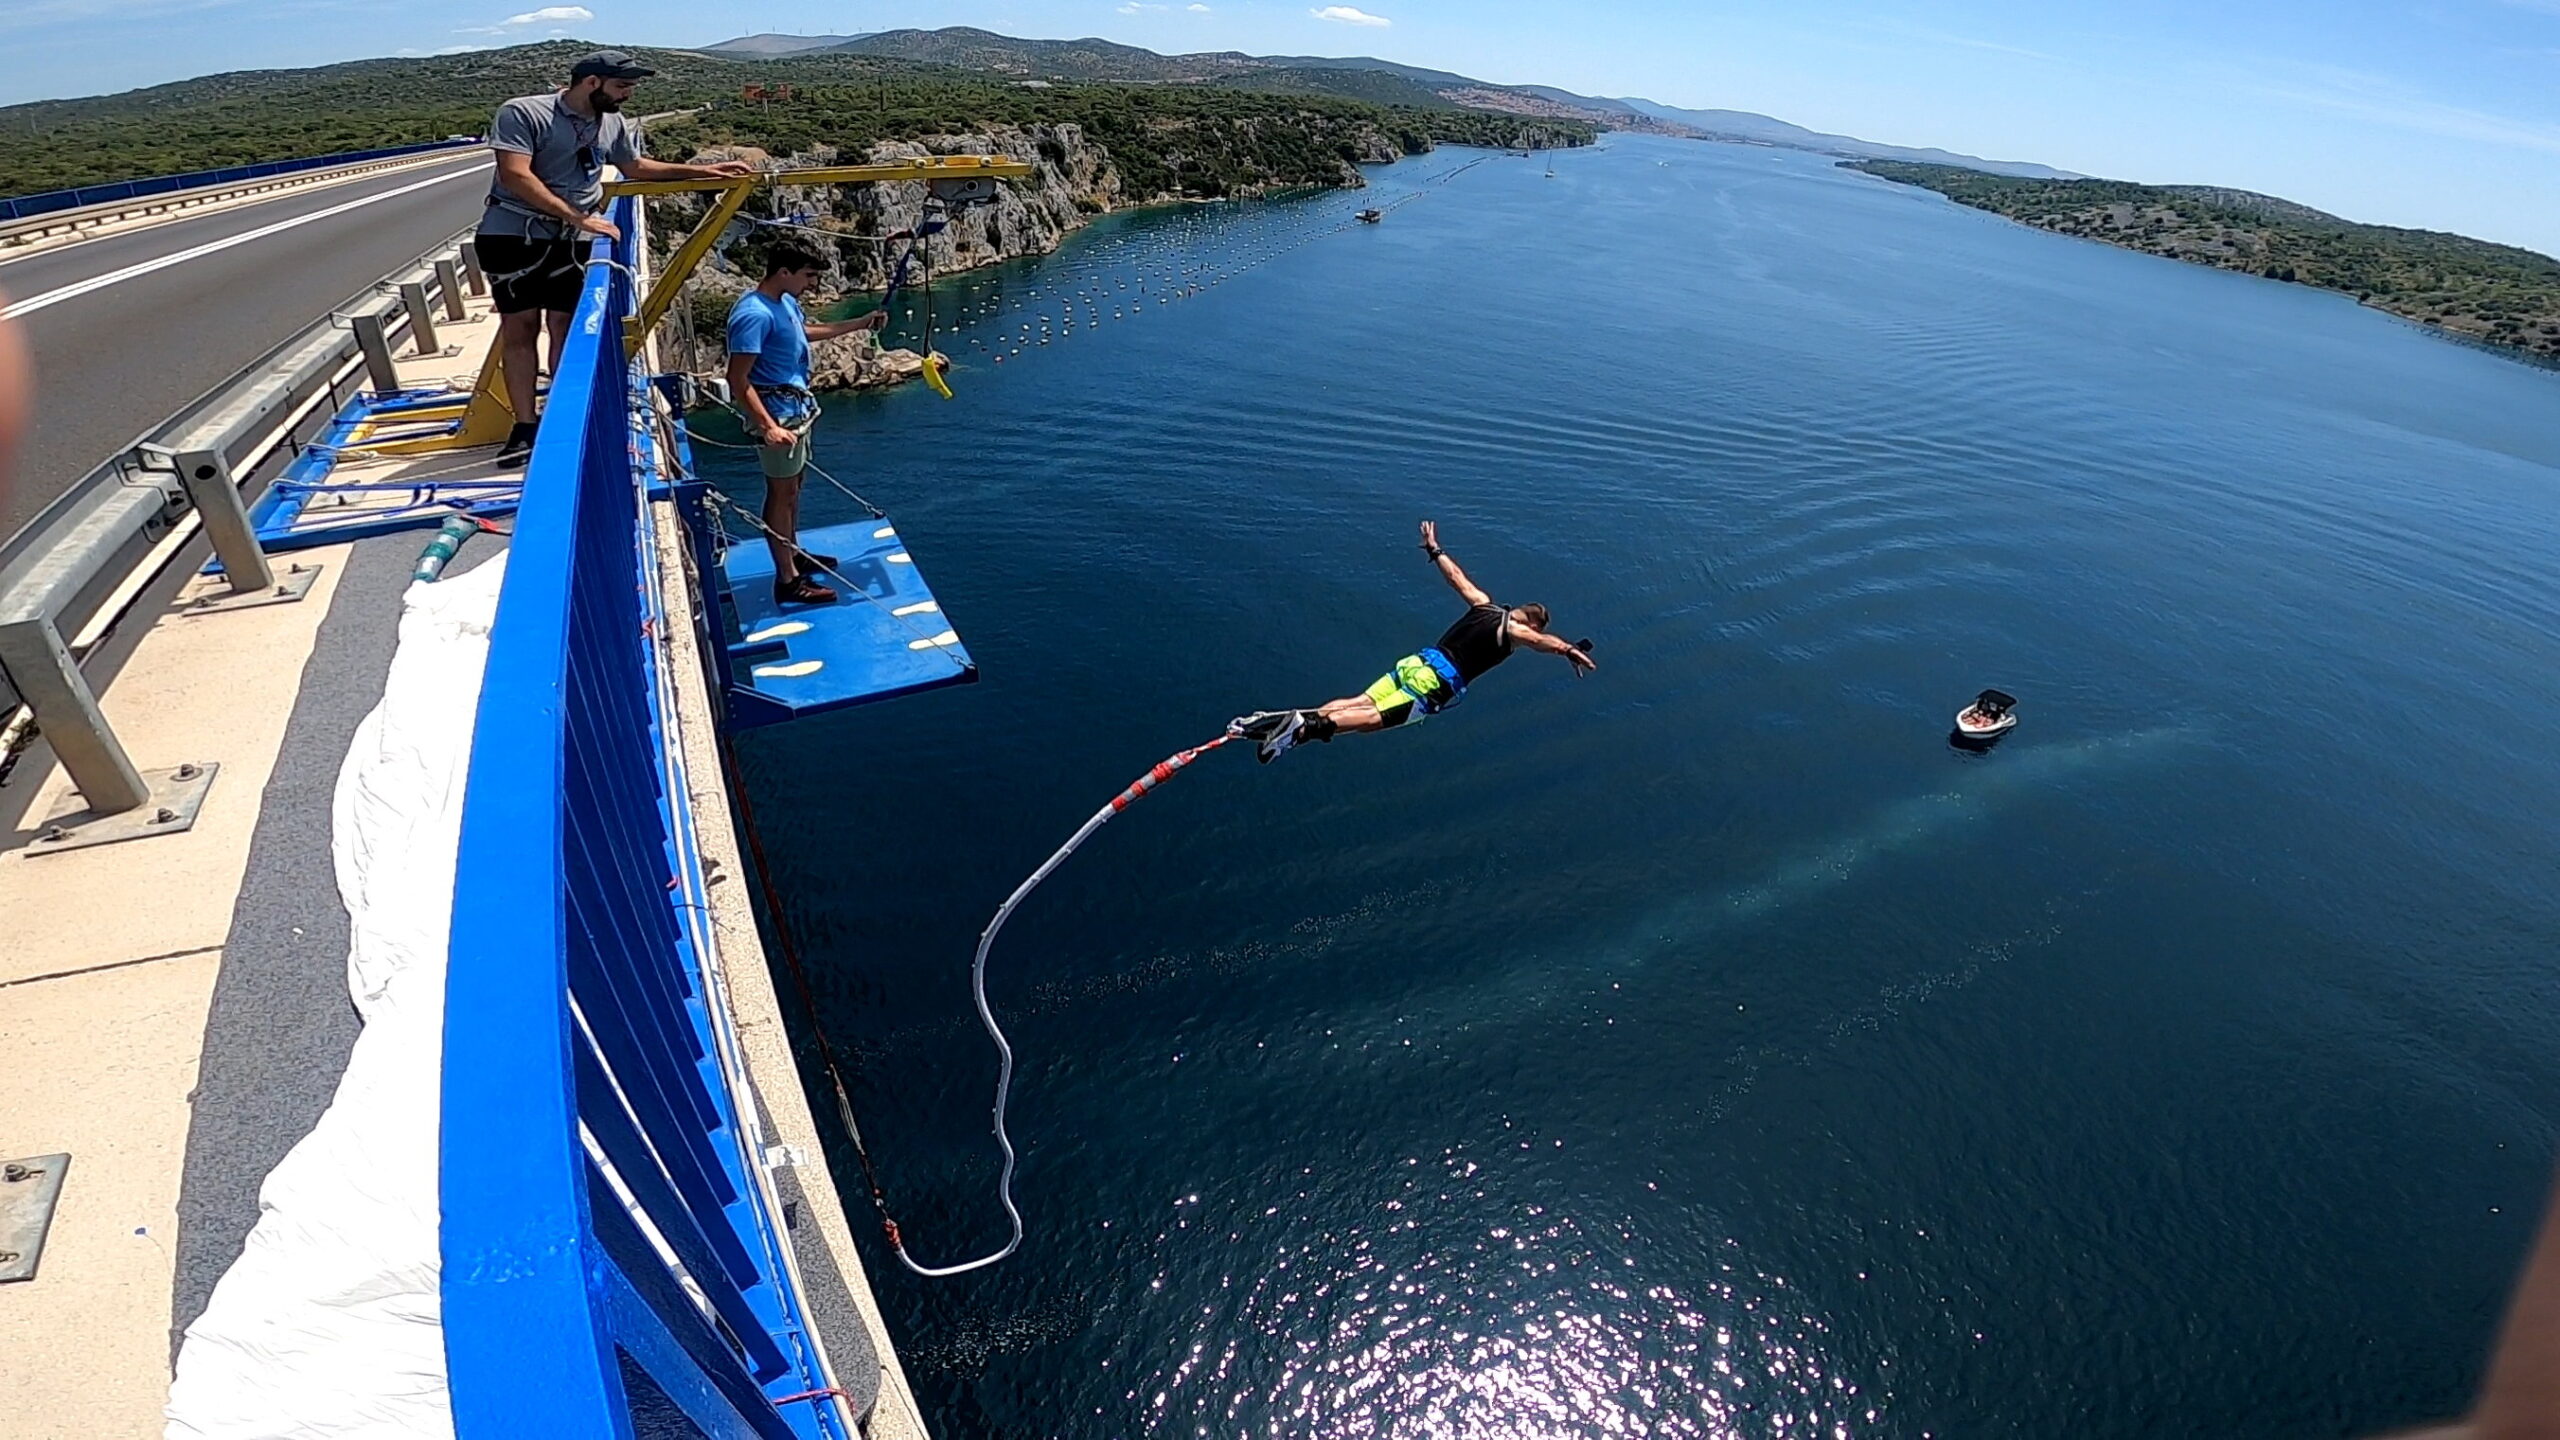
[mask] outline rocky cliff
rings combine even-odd
[[[936,155],[994,155],[1031,163],[1034,176],[1002,184],[993,203],[953,210],[946,228],[926,239],[923,255],[934,273],[945,274],[1054,250],[1093,216],[1130,205],[1171,199],[1163,193],[1131,196],[1106,147],[1090,142],[1077,124],[1047,124],[979,133],[877,143],[854,155],[824,145],[780,156],[750,146],[706,147],[691,157],[697,164],[740,159],[774,171],[831,165],[885,163]],[[760,276],[760,254],[779,237],[808,243],[831,262],[825,293],[882,291],[907,241],[889,238],[913,229],[922,217],[928,186],[915,181],[846,186],[768,187],[751,198],[747,212],[689,281],[672,329],[678,363],[701,374],[719,371],[724,319],[732,302]],[[866,336],[821,343],[814,354],[816,388],[869,388],[916,378],[922,357],[903,350],[882,351]],[[676,246],[704,212],[704,200],[677,195],[652,202],[652,239],[662,256]],[[1407,151],[1391,136],[1373,130],[1348,145],[1334,182],[1348,188],[1363,185],[1358,164],[1392,161]]]

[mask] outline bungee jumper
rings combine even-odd
[[[1580,676],[1596,668],[1588,639],[1569,643],[1547,632],[1552,616],[1541,603],[1509,607],[1494,602],[1438,544],[1435,521],[1424,520],[1420,525],[1421,546],[1442,578],[1467,602],[1469,609],[1446,630],[1435,645],[1398,660],[1392,669],[1360,694],[1337,699],[1312,709],[1255,712],[1229,722],[1228,735],[1256,742],[1258,760],[1267,764],[1302,742],[1329,742],[1337,735],[1393,728],[1443,712],[1462,699],[1469,685],[1521,647],[1566,658]]]
[[[1435,523],[1421,522],[1421,546],[1445,581],[1468,603],[1468,611],[1430,648],[1407,657],[1368,691],[1310,710],[1262,712],[1232,720],[1224,733],[1159,761],[1095,812],[1000,904],[979,937],[971,965],[971,997],[982,1025],[999,1052],[999,1069],[991,1116],[992,1132],[1003,1159],[996,1191],[1010,1228],[1002,1246],[973,1258],[944,1265],[929,1265],[912,1254],[878,1181],[831,1054],[825,1059],[842,1120],[863,1168],[888,1241],[901,1263],[916,1274],[937,1279],[988,1267],[1015,1253],[1024,1240],[1025,1223],[1012,1191],[1018,1157],[1006,1125],[1016,1057],[987,996],[987,975],[990,952],[1008,920],[1029,895],[1101,828],[1205,755],[1238,741],[1254,741],[1265,764],[1304,739],[1327,740],[1339,733],[1386,729],[1444,710],[1462,696],[1467,684],[1523,647],[1568,658],[1579,676],[1595,668],[1588,639],[1567,643],[1545,632],[1551,618],[1543,605],[1503,606],[1492,601],[1438,545]]]

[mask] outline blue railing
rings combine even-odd
[[[463,811],[446,1000],[441,1155],[443,1325],[457,1440],[650,1436],[844,1437],[834,1405],[805,1397],[828,1383],[807,1331],[781,1231],[742,1135],[739,1107],[699,943],[702,881],[682,796],[667,793],[667,729],[652,633],[661,635],[644,483],[646,390],[624,358],[623,320],[634,308],[625,248],[593,266],[535,446],[485,666]]]
[[[479,141],[441,141],[136,179],[0,199],[0,220],[24,219],[59,211],[204,187],[236,183],[281,174],[479,145]]]

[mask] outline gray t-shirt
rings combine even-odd
[[[607,162],[627,171],[639,155],[637,130],[618,113],[600,113],[590,121],[568,108],[559,93],[513,98],[497,109],[488,140],[493,150],[529,154],[534,175],[560,199],[590,214],[602,209],[604,199],[602,168]],[[484,234],[546,239],[562,238],[568,227],[520,202],[494,175],[478,232]]]

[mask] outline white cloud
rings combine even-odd
[[[1309,11],[1317,19],[1365,27],[1385,27],[1393,24],[1388,18],[1368,13],[1348,5],[1331,5]]]
[[[1125,3],[1117,7],[1117,13],[1125,15],[1136,15],[1152,12],[1162,12],[1170,7],[1164,4],[1142,3],[1138,0],[1130,0],[1130,3]]]
[[[547,7],[511,16],[495,24],[460,28],[453,33],[469,35],[501,35],[535,25],[556,25],[562,22],[587,22],[595,19],[594,13],[583,5]],[[563,36],[571,32],[555,28],[547,32],[550,36]]]
[[[1212,7],[1202,3],[1192,3],[1186,7],[1190,12],[1203,14],[1212,13]]]

